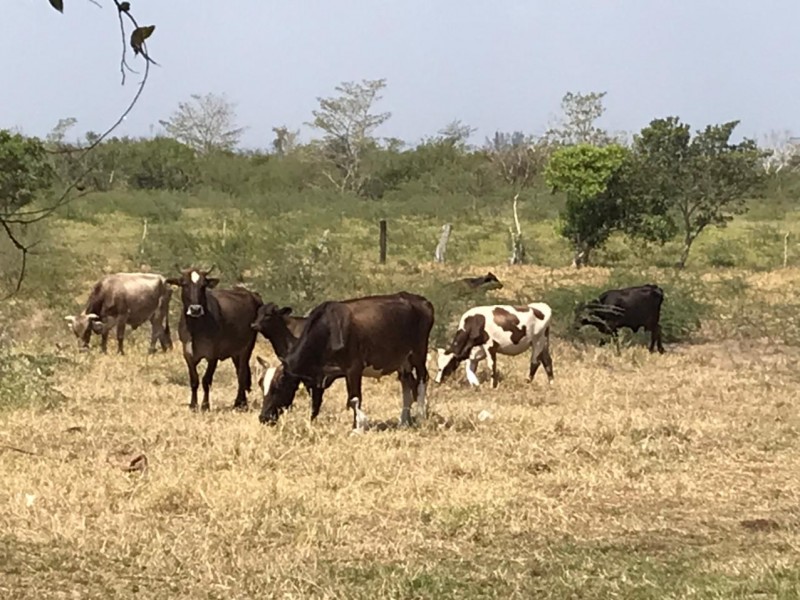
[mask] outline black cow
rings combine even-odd
[[[182,271],[181,277],[168,279],[167,283],[181,287],[182,295],[182,310],[179,328],[179,336],[183,346],[183,353],[189,372],[191,391],[190,410],[197,410],[197,392],[199,385],[197,366],[201,359],[206,359],[207,367],[202,380],[203,388],[202,411],[210,410],[209,394],[217,364],[220,360],[231,359],[237,371],[238,388],[234,408],[247,409],[246,392],[251,390],[251,371],[249,362],[256,340],[257,332],[251,328],[259,307],[263,303],[259,295],[242,287],[220,290],[213,289],[220,281],[216,278],[208,278],[209,271],[189,269]]]
[[[618,349],[617,330],[626,326],[635,333],[641,328],[652,333],[648,351],[653,352],[656,345],[660,354],[664,352],[661,337],[660,316],[663,299],[663,291],[659,286],[652,284],[605,291],[599,298],[588,303],[578,306],[576,310],[576,328],[586,325],[594,326],[602,333],[611,335]]]
[[[491,272],[487,272],[487,274],[483,276],[459,279],[459,281],[465,285],[470,289],[483,289],[487,290],[496,289],[502,289],[503,285],[495,275]]]
[[[281,412],[292,405],[300,381],[312,388],[312,420],[319,414],[324,391],[337,379],[345,377],[347,386],[348,404],[353,410],[353,425],[355,430],[361,430],[362,377],[378,378],[396,372],[402,384],[403,404],[400,420],[402,425],[410,425],[410,406],[416,400],[424,417],[426,412],[425,397],[428,374],[426,363],[428,340],[434,319],[434,307],[425,297],[404,292],[394,294],[370,296],[337,302],[328,300],[314,308],[308,316],[303,333],[277,368],[272,368],[265,381],[265,393],[260,419],[261,423],[275,423]]]

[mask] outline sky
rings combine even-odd
[[[697,130],[710,123],[741,120],[737,133],[758,139],[775,131],[800,135],[800,79],[794,69],[800,50],[800,3],[796,0],[269,0],[131,0],[132,12],[141,24],[157,25],[147,47],[160,66],[152,70],[142,98],[114,135],[147,136],[163,131],[158,123],[192,94],[220,93],[235,104],[238,124],[247,128],[241,142],[245,148],[270,147],[274,125],[300,129],[306,141],[315,133],[303,123],[310,121],[318,98],[335,95],[335,86],[344,81],[385,78],[388,84],[375,110],[393,113],[376,135],[400,138],[413,145],[456,119],[477,129],[470,140],[478,145],[498,130],[542,134],[558,115],[564,92],[606,91],[606,112],[599,124],[613,132],[635,132],[657,117],[677,116]],[[65,0],[65,14],[56,13],[46,0],[3,0],[4,34],[0,39],[0,70],[5,76],[0,91],[0,128],[13,128],[30,135],[45,136],[62,117],[77,118],[74,135],[104,130],[115,121],[133,96],[139,77],[133,75],[121,86],[119,66],[121,46],[119,26],[112,1]]]

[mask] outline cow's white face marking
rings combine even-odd
[[[198,272],[194,271],[192,271],[190,276],[191,282],[197,284],[200,280],[200,276]]]
[[[263,396],[266,397],[277,369],[276,367],[268,367],[264,375],[262,388],[263,390]]]
[[[437,348],[437,368],[438,370],[435,379],[435,383],[441,383],[442,379],[443,372],[450,362],[455,358],[453,354],[444,350],[443,348]]]

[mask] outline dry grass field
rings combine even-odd
[[[34,354],[46,348],[70,359],[53,376],[63,399],[50,405],[28,403],[0,413],[0,598],[796,598],[800,596],[800,350],[768,340],[717,336],[726,321],[711,323],[694,343],[668,344],[665,356],[651,355],[640,345],[598,347],[553,339],[556,382],[549,388],[543,373],[527,385],[527,357],[500,357],[501,387],[468,389],[461,368],[454,381],[430,388],[431,418],[411,429],[395,429],[401,403],[399,383],[392,377],[364,383],[364,407],[377,427],[362,435],[350,435],[343,381],[330,388],[319,419],[312,426],[305,392],[275,428],[258,424],[256,391],[251,392],[249,413],[230,411],[236,385],[229,362],[218,368],[209,414],[189,413],[187,377],[178,344],[171,353],[146,356],[146,328],[132,334],[127,356],[80,354],[59,315],[32,316],[15,350]],[[753,285],[764,292],[797,285],[798,272],[752,275]],[[604,271],[584,270],[581,278],[603,280]],[[542,276],[545,270],[527,269],[527,281]],[[273,357],[261,339],[255,354]],[[496,269],[501,279],[515,281],[507,270]]]

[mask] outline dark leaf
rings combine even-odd
[[[49,0],[50,3],[53,8],[62,13],[63,13],[63,0]]]
[[[145,40],[151,36],[155,28],[155,24],[150,26],[136,28],[131,34],[130,44],[133,49],[135,54],[142,52],[142,48]]]
[[[128,2],[122,2],[118,5],[120,13],[121,12],[128,12],[130,9],[130,3]]]

